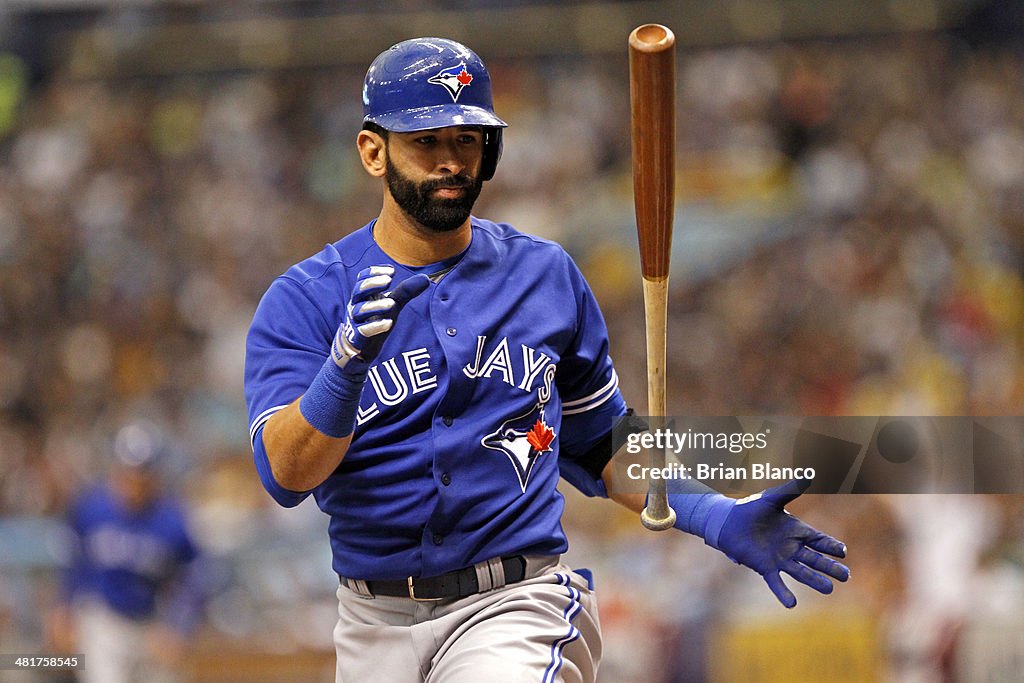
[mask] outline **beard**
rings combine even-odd
[[[457,229],[469,218],[473,206],[482,188],[482,181],[471,176],[459,174],[417,183],[395,168],[388,157],[386,161],[385,180],[392,196],[401,209],[420,224],[434,232],[448,232]],[[430,195],[437,188],[462,188],[464,191],[461,197],[451,198],[437,198]]]

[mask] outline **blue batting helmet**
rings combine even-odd
[[[495,115],[489,74],[478,55],[464,45],[449,39],[426,37],[400,42],[382,53],[371,63],[364,80],[363,93],[364,122],[372,122],[387,130],[399,133],[462,125],[478,125],[484,128],[484,152],[480,175],[483,181],[492,177],[501,153],[501,129],[508,125]]]

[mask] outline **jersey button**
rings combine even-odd
[[[449,415],[445,415],[442,419],[443,424],[450,427],[453,423],[453,418]]]
[[[432,536],[432,542],[436,545],[441,545],[443,542],[443,538],[444,537],[439,534],[435,533]]]
[[[446,472],[441,475],[441,481],[444,486],[447,486],[451,484],[452,479],[450,474]]]
[[[453,327],[449,327],[445,330],[447,335],[452,337],[456,336],[457,332],[457,329]]]

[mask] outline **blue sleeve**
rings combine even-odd
[[[304,393],[325,361],[338,323],[330,321],[299,284],[290,278],[283,276],[275,280],[265,294],[257,308],[246,339],[245,382],[244,386],[250,426],[250,437],[277,410],[286,406]]]
[[[297,505],[306,494],[295,493],[282,488],[274,481],[260,436],[263,426],[277,411],[286,407],[305,392],[325,361],[337,326],[308,296],[300,284],[285,275],[274,281],[262,299],[256,311],[246,340],[245,393],[254,458],[261,482],[276,501],[285,506]]]
[[[616,418],[626,414],[627,407],[618,386],[618,379],[609,354],[608,333],[604,319],[594,296],[582,274],[567,254],[566,259],[577,308],[577,326],[574,338],[559,362],[556,384],[562,400],[562,416],[559,463],[561,476],[587,496],[607,497],[606,487],[598,474],[581,465],[579,458],[610,433]]]

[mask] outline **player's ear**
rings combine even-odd
[[[382,136],[375,132],[367,130],[361,130],[357,137],[357,146],[363,168],[373,177],[384,177],[386,164],[386,141]]]

